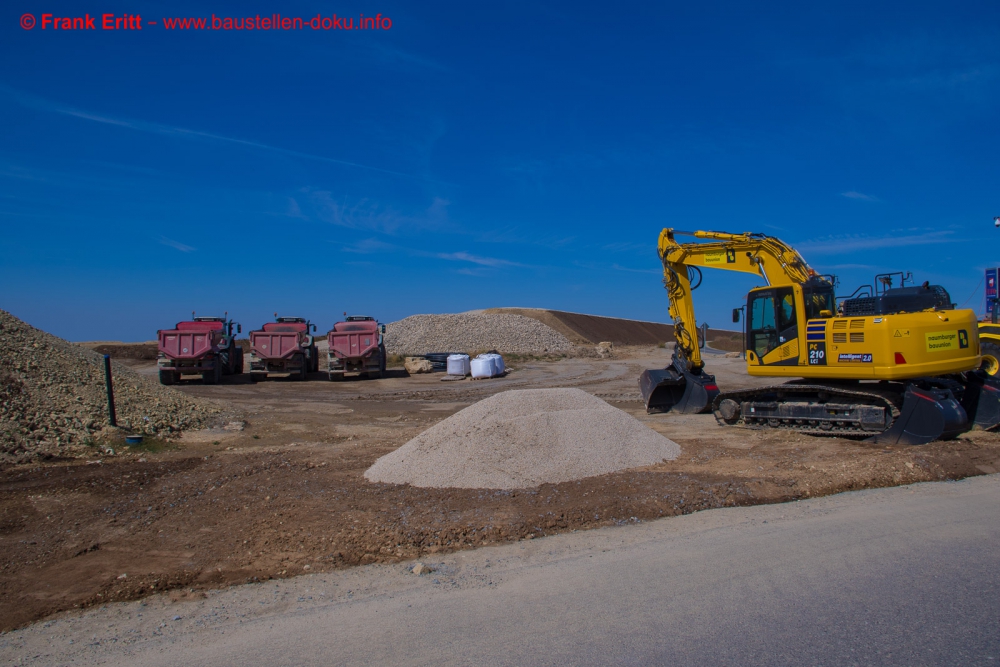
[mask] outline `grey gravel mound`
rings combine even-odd
[[[579,389],[560,388],[504,391],[474,404],[431,427],[395,451],[380,458],[364,474],[369,481],[427,487],[515,489],[574,480],[674,460],[681,451],[677,444],[645,426],[630,415]]]
[[[402,355],[417,355],[433,352],[478,352],[488,350],[496,350],[501,353],[533,353],[567,351],[573,347],[571,341],[551,327],[536,320],[522,315],[471,312],[456,314],[428,315],[416,315],[388,324],[384,339],[387,353]]]
[[[8,313],[0,309],[0,463],[15,463],[33,460],[39,457],[75,455],[87,451],[85,444],[108,426],[103,356],[34,328]],[[112,374],[114,382],[118,425],[129,432],[150,434],[165,433],[203,426],[222,409],[210,402],[191,398],[176,390],[164,387],[124,366],[113,364]]]

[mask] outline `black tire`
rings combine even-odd
[[[159,380],[162,385],[174,385],[176,381],[176,375],[171,371],[159,370]]]
[[[342,381],[344,378],[344,373],[341,371],[329,371],[328,376],[330,381]]]
[[[253,383],[257,383],[267,378],[265,375],[258,373],[250,372],[250,381]]]
[[[982,360],[980,369],[992,376],[996,376],[1000,371],[1000,345],[993,342],[981,341],[981,350]]]
[[[309,370],[307,365],[308,361],[304,354],[299,354],[295,356],[298,357],[297,361],[300,368],[296,376],[296,380],[303,381],[307,379],[308,371]]]
[[[235,374],[244,374],[244,356],[242,347],[237,347],[237,363],[235,369]]]

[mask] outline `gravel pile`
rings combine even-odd
[[[87,451],[86,444],[108,426],[103,360],[101,355],[34,328],[0,309],[0,463],[26,462],[38,457],[75,455]],[[131,433],[162,434],[204,426],[222,410],[210,402],[194,399],[140,375],[125,366],[112,364],[118,426]]]
[[[520,315],[506,314],[463,313],[438,315],[416,315],[388,324],[384,339],[388,354],[418,355],[430,352],[477,352],[487,350],[496,350],[501,353],[534,353],[564,351],[572,348],[572,343],[564,336],[550,327],[534,319]]]
[[[648,428],[630,415],[579,389],[562,388],[505,391],[483,400],[438,423],[393,452],[379,459],[364,474],[369,481],[428,487],[509,489],[532,488],[544,483],[564,482],[626,469],[651,465],[676,458],[681,450],[677,444]]]

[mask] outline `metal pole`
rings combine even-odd
[[[110,356],[106,354],[104,357],[104,362],[108,407],[110,426],[117,427],[112,378]]]

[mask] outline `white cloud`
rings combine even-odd
[[[838,254],[882,248],[890,248],[960,242],[960,238],[955,238],[951,229],[942,231],[928,231],[917,234],[889,234],[881,236],[857,235],[847,235],[831,236],[806,241],[795,244],[796,249],[805,255]]]
[[[27,108],[64,115],[103,124],[111,125],[142,132],[192,139],[200,139],[233,144],[295,157],[362,169],[409,178],[434,182],[429,179],[421,176],[335,158],[282,148],[254,141],[158,123],[111,117],[69,107],[41,98],[21,92],[0,84],[0,91]]]
[[[496,258],[482,257],[459,251],[454,253],[440,253],[435,256],[441,259],[456,261],[462,261],[489,267],[514,266],[524,266],[520,264],[506,260]]]
[[[171,239],[162,236],[157,240],[160,244],[168,246],[185,253],[195,252],[196,248],[192,247]]]
[[[859,200],[873,202],[877,202],[882,201],[874,196],[868,195],[860,192],[854,191],[841,192],[841,196],[846,198]]]

